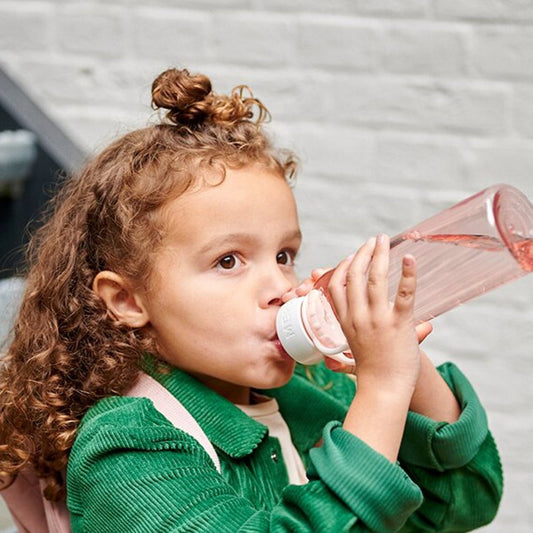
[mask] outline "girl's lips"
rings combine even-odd
[[[280,340],[276,337],[272,340],[272,341],[276,347],[276,348],[281,355],[284,359],[293,360],[291,356],[287,353],[282,344]]]

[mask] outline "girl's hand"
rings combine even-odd
[[[323,268],[319,268],[312,270],[310,277],[304,280],[296,287],[288,291],[282,295],[281,299],[283,303],[284,303],[293,298],[301,296],[304,296],[311,291],[315,282],[329,269]]]
[[[375,239],[370,239],[360,248],[352,259],[348,258],[340,263],[332,277],[328,287],[340,322],[355,360],[355,371],[360,387],[363,380],[382,387],[404,388],[412,392],[416,384],[420,368],[419,339],[423,339],[431,330],[431,325],[420,325],[418,331],[418,337],[414,326],[413,309],[416,281],[416,265],[413,256],[407,256],[403,259],[402,272],[394,304],[389,303],[388,291],[389,238],[381,234]],[[337,364],[328,360],[328,366],[333,369]]]
[[[355,363],[350,365],[330,358],[325,356],[325,365],[331,370],[338,372],[351,374],[355,374]],[[421,344],[433,330],[432,324],[428,320],[416,326],[415,330],[417,335],[419,344]]]

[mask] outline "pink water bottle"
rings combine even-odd
[[[431,217],[391,239],[389,278],[389,298],[394,299],[401,273],[401,260],[407,254],[412,254],[417,259],[417,286],[414,313],[416,323],[427,321],[475,297],[533,271],[533,206],[521,192],[509,185],[499,184],[488,188]],[[325,356],[347,363],[354,361],[346,354],[349,348],[328,298],[327,286],[333,270],[325,273],[306,296],[290,300],[279,309],[276,326],[279,338],[285,350],[301,364],[316,364]]]

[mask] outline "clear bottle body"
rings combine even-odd
[[[414,313],[416,323],[427,321],[469,300],[533,271],[533,206],[521,192],[511,186],[500,184],[488,188],[406,230],[391,239],[389,275],[389,298],[394,300],[401,274],[402,258],[407,254],[413,255],[417,262],[417,286]],[[327,287],[334,270],[329,270],[316,282],[314,288],[319,290],[328,298]],[[312,323],[317,324],[317,317],[321,314],[316,312]],[[320,334],[314,334],[320,341]]]

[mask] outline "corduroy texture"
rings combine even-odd
[[[452,390],[456,391],[456,395],[461,406],[462,412],[460,420],[453,424],[432,421],[425,417],[416,413],[410,412],[408,417],[404,434],[404,440],[400,452],[400,459],[413,464],[442,471],[446,469],[458,468],[468,463],[475,455],[486,438],[488,431],[486,415],[473,388],[466,378],[454,365],[444,364],[439,369],[441,374]],[[426,434],[426,439],[416,438],[422,434]]]
[[[413,449],[411,465],[403,456],[398,464],[392,464],[361,441],[341,428],[341,423],[354,392],[353,382],[344,376],[333,374],[323,367],[316,367],[311,384],[301,368],[287,386],[267,393],[277,399],[296,446],[308,468],[309,483],[302,486],[287,486],[287,476],[277,439],[269,437],[266,428],[191,377],[177,370],[168,375],[156,376],[183,404],[199,422],[220,455],[222,474],[218,474],[208,456],[193,438],[175,428],[144,399],[108,398],[95,405],[85,417],[70,458],[67,478],[68,503],[72,516],[73,531],[123,532],[176,531],[250,532],[277,531],[315,532],[320,531],[465,531],[478,527],[495,515],[501,492],[501,469],[497,452],[487,428],[484,412],[470,385],[452,364],[441,370],[466,410],[456,424],[441,425],[417,415],[406,432],[402,450]],[[469,416],[483,421],[479,427],[468,422]],[[324,442],[320,448],[311,448],[321,436]],[[442,446],[440,442],[442,430],[449,445]],[[445,466],[464,463],[468,463],[450,469]]]

